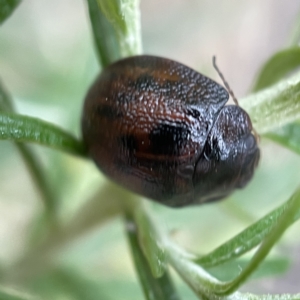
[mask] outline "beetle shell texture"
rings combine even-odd
[[[127,58],[116,62],[104,69],[91,87],[85,100],[82,118],[82,128],[83,138],[89,153],[101,171],[113,180],[130,190],[167,206],[177,207],[217,200],[228,196],[234,189],[243,187],[249,182],[258,163],[260,154],[255,137],[252,133],[252,125],[248,114],[237,105],[226,105],[229,97],[228,93],[222,86],[205,76],[182,64],[165,58],[141,55]]]

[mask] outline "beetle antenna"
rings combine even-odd
[[[213,56],[213,65],[215,69],[219,75],[223,82],[228,92],[232,98],[234,102],[237,106],[239,106],[238,101],[230,87],[228,83],[225,79],[223,75],[219,69],[216,63],[216,56]],[[253,128],[252,127],[252,131],[255,137],[257,142],[261,141],[260,140],[260,137],[257,131]]]
[[[228,92],[232,98],[234,102],[237,106],[239,106],[238,101],[230,87],[228,83],[225,79],[223,75],[219,69],[216,63],[216,56],[213,56],[213,65],[218,74],[222,80]]]

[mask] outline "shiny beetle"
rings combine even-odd
[[[134,192],[168,206],[177,207],[217,200],[228,196],[234,189],[243,187],[249,182],[258,163],[260,154],[248,114],[237,105],[225,105],[229,97],[228,92],[221,86],[212,80],[182,64],[168,59],[145,55],[131,57],[115,62],[103,70],[90,89],[85,100],[82,119],[83,138],[89,153],[102,172],[118,183]]]

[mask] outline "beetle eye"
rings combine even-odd
[[[256,147],[256,141],[255,137],[251,134],[249,135],[248,135],[244,141],[244,148],[247,149],[252,149]]]

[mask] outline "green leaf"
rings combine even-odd
[[[291,123],[299,118],[299,113],[298,104],[300,99],[299,92],[299,74],[292,78],[285,80],[260,93],[253,94],[241,101],[241,105],[249,112],[256,130],[268,138],[298,153],[299,153],[297,142],[297,137],[295,134],[297,130],[298,124]],[[274,84],[300,66],[300,47],[295,46],[281,51],[271,57],[262,68],[254,86],[254,91],[261,90]],[[272,131],[272,129],[277,129]]]
[[[273,276],[284,273],[289,269],[290,265],[290,260],[285,257],[277,257],[275,258],[269,258],[262,262],[262,263],[259,267],[250,278],[254,279],[263,278]],[[248,259],[239,259],[237,260],[233,260],[217,266],[206,269],[209,273],[220,280],[224,281],[228,281],[239,275],[241,271],[249,264],[250,260]]]
[[[266,134],[263,136],[289,149],[293,151],[298,154],[300,154],[300,126],[299,122],[295,122],[284,126],[285,127],[279,128],[275,131],[272,131]]]
[[[253,273],[262,262],[271,250],[273,246],[280,238],[286,229],[292,224],[295,219],[299,218],[300,214],[300,187],[288,201],[289,205],[284,213],[277,223],[272,229],[269,235],[266,237],[246,268],[233,280],[225,283],[219,286],[216,286],[215,293],[222,296],[231,294],[247,280]]]
[[[34,297],[32,296],[15,290],[3,288],[4,287],[0,287],[0,299],[3,300],[37,300],[40,298]]]
[[[112,25],[106,18],[100,9],[98,5],[97,0],[87,0],[89,12],[93,33],[93,35],[99,61],[101,66],[104,67],[108,65],[119,58],[120,58],[119,50],[117,40],[116,34]]]
[[[0,115],[0,139],[7,140],[12,140],[16,142],[24,142],[37,143],[48,147],[53,148],[64,151],[74,154],[84,156],[85,154],[85,150],[83,144],[71,135],[58,127],[54,125],[44,121],[34,118],[17,114],[7,113],[2,112]]]
[[[279,221],[284,214],[294,202],[294,196],[292,198],[265,216],[222,245],[220,246],[210,253],[204,256],[195,259],[195,262],[206,268],[216,266],[233,259],[238,257],[244,254],[252,249],[262,242],[266,236],[270,233]],[[291,219],[291,223],[297,221],[300,217],[300,210],[293,219]],[[297,197],[299,192],[297,192],[295,197]]]
[[[238,300],[300,300],[300,294],[264,295],[255,295],[247,293],[244,294],[239,292],[235,292],[229,295],[220,295],[218,292],[228,284],[228,283],[221,282],[214,277],[210,274],[204,269],[200,266],[191,261],[191,255],[184,252],[181,249],[170,242],[166,242],[166,248],[170,262],[174,268],[183,279],[190,287],[200,299],[208,299],[231,300],[233,299]]]
[[[153,276],[157,278],[162,276],[166,269],[166,255],[165,251],[160,234],[156,229],[154,222],[147,213],[145,208],[141,202],[135,202],[133,212],[133,217],[135,221],[137,227],[139,243],[148,262],[152,272]]]
[[[139,239],[135,222],[131,217],[127,216],[126,221],[126,230],[128,238],[129,243],[131,248],[132,255],[138,275],[142,285],[145,296],[147,300],[178,300],[179,298],[176,292],[173,284],[169,275],[167,271],[165,271],[162,277],[158,278],[153,277],[152,272],[150,269],[147,261],[140,246]]]
[[[219,299],[264,299],[264,297],[255,298],[248,296],[250,298],[245,298],[242,293],[235,292],[238,287],[250,277],[270,251],[286,229],[292,224],[294,220],[298,219],[300,214],[300,189],[298,189],[287,203],[289,203],[281,217],[272,228],[255,254],[248,265],[245,268],[236,278],[228,282],[221,282],[214,277],[198,265],[193,262],[188,254],[184,253],[170,242],[166,242],[166,250],[171,264],[192,289],[194,290],[199,297],[216,299],[214,298],[218,296],[222,298]],[[286,295],[280,296],[274,299],[285,299]],[[296,297],[293,295],[288,295],[287,299]],[[269,227],[267,222],[265,227]],[[231,297],[227,298],[228,294]]]
[[[20,4],[21,0],[0,0],[0,24],[2,24],[12,13],[19,4]]]
[[[121,57],[136,55],[141,53],[142,46],[141,45],[141,34],[140,21],[139,0],[97,0],[100,8],[103,13],[109,22],[111,23],[115,30],[119,47]]]
[[[294,70],[300,66],[300,47],[296,46],[291,48],[283,50],[279,52],[274,55],[265,63],[260,72],[258,76],[254,85],[253,91],[258,91],[270,86],[274,84]]]
[[[249,113],[254,127],[258,133],[263,134],[292,122],[296,120],[300,119],[300,72],[294,76],[268,88],[244,98],[240,101],[240,105]]]

